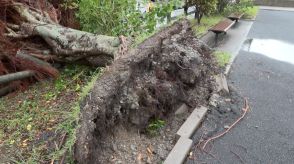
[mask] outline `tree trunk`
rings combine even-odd
[[[170,23],[171,21],[171,13],[168,13],[167,16],[167,22]]]
[[[225,8],[227,7],[230,2],[231,4],[231,1],[229,0],[219,0],[217,6],[217,8],[219,13],[223,13]]]
[[[196,6],[196,10],[195,13],[194,18],[197,19],[197,23],[200,24],[201,22],[201,21],[203,14],[201,12],[201,8],[198,6]]]
[[[188,14],[188,10],[189,6],[188,0],[185,0],[184,5],[183,9],[184,7],[184,13],[187,17]]]
[[[14,29],[17,29],[17,31],[10,29],[8,34],[5,35],[15,38],[27,38],[33,36],[38,36],[42,38],[49,46],[55,56],[60,60],[67,62],[74,62],[78,61],[83,60],[87,61],[93,65],[104,66],[109,63],[116,58],[119,53],[121,42],[119,37],[114,37],[94,34],[73,29],[64,27],[58,24],[53,20],[51,20],[48,14],[41,14],[40,15],[41,11],[32,10],[29,6],[19,3],[13,2],[13,6],[9,6],[22,18],[20,19],[25,21]],[[97,64],[93,63],[95,60]],[[101,61],[98,60],[101,58]]]
[[[184,6],[184,13],[187,17],[188,13],[188,6]]]

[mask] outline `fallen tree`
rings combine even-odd
[[[58,77],[58,72],[55,68],[51,66],[50,62],[73,63],[81,63],[93,66],[105,66],[109,64],[121,54],[124,54],[126,50],[125,39],[123,36],[119,37],[114,37],[94,34],[65,27],[59,24],[59,18],[60,16],[58,10],[46,0],[27,1],[25,0],[0,0],[0,35],[1,43],[0,47],[3,51],[0,51],[0,76],[3,75],[27,70],[36,72],[35,79],[39,80],[45,77]]]
[[[99,66],[108,64],[110,62],[103,59],[106,58],[113,59],[118,52],[119,51],[120,41],[119,37],[114,37],[94,34],[73,29],[69,28],[59,25],[56,19],[56,16],[51,15],[56,15],[56,11],[50,14],[45,11],[41,11],[36,9],[32,9],[31,6],[22,3],[11,1],[10,4],[7,4],[6,9],[12,11],[14,15],[18,15],[17,19],[21,19],[21,23],[17,24],[8,23],[6,27],[6,32],[4,35],[10,38],[14,39],[27,38],[35,36],[40,37],[45,41],[54,55],[61,61],[68,62],[72,62],[77,61],[83,59],[88,60],[91,64]],[[104,62],[93,63],[93,58],[101,58]]]

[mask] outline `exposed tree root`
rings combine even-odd
[[[30,77],[32,77],[35,73],[32,71],[21,71],[23,72],[11,73],[13,74],[4,75],[0,76],[0,85],[3,84],[13,81],[24,79]]]
[[[9,93],[14,91],[16,89],[10,85],[8,85],[0,89],[0,97],[5,95]]]

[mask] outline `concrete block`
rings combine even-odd
[[[202,106],[199,108],[195,108],[191,115],[190,115],[184,123],[177,132],[177,136],[179,137],[183,137],[190,138],[201,122],[206,113],[207,113],[208,109],[208,108]]]
[[[185,160],[192,146],[193,141],[190,139],[183,137],[181,137],[177,142],[175,146],[173,148],[164,162],[164,164],[182,164]]]
[[[220,74],[218,75],[217,75],[215,79],[216,81],[217,88],[217,92],[227,94],[229,93],[229,90],[226,78],[224,74]]]
[[[188,112],[189,108],[184,102],[180,107],[176,110],[175,115],[180,115],[184,114]]]

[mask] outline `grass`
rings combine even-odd
[[[224,19],[224,17],[220,15],[213,15],[209,16],[204,16],[201,21],[200,25],[199,26],[196,19],[192,19],[191,22],[192,27],[193,25],[193,30],[196,36],[199,37],[206,33],[209,29],[210,28],[216,24],[223,19]]]
[[[244,14],[243,18],[246,19],[254,19],[256,16],[259,10],[259,7],[257,6],[252,6],[254,7],[249,7],[244,10],[245,11]]]
[[[71,65],[65,68],[58,79],[54,81],[41,82],[31,87],[22,93],[18,93],[14,95],[8,96],[0,99],[0,152],[5,152],[0,154],[0,163],[10,162],[17,163],[50,163],[52,159],[57,160],[67,152],[69,159],[72,152],[72,148],[75,142],[75,133],[80,111],[79,103],[88,93],[93,86],[95,81],[101,74],[102,69],[95,69],[83,66]],[[66,133],[66,141],[60,146],[61,137]]]
[[[227,52],[219,51],[215,51],[213,54],[215,57],[219,66],[221,67],[225,67],[230,61],[231,57],[231,56],[232,55]]]
[[[154,119],[153,121],[152,119],[147,128],[147,132],[150,136],[154,136],[158,134],[159,130],[165,126],[166,122],[164,120],[158,119]]]

